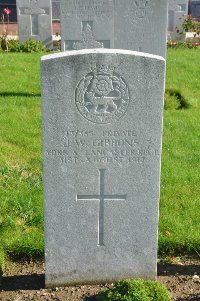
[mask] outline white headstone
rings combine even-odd
[[[169,0],[168,13],[168,41],[169,39],[176,40],[184,40],[185,36],[183,26],[183,24],[188,14],[188,0]]]
[[[154,279],[156,275],[158,218],[160,176],[162,122],[165,64],[162,57],[131,51],[103,49],[68,51],[43,57],[41,64],[41,73],[43,108],[43,151],[45,214],[45,236],[46,286],[50,287],[68,284],[81,284],[114,281],[121,278],[138,277]]]
[[[17,0],[18,27],[19,33],[19,39],[22,43],[30,38],[43,42],[46,47],[52,48],[53,44],[52,43],[52,11],[51,0]]]
[[[166,54],[167,25],[167,7],[168,5],[167,0],[127,0],[123,1],[119,0],[115,0],[115,48],[130,49],[130,50],[139,51],[159,55],[165,58]]]
[[[128,0],[124,1],[118,0],[61,0],[61,25],[62,47],[62,51],[93,48],[106,48],[127,49],[137,51],[141,51],[159,55],[165,57],[166,47],[167,12],[167,1],[155,0]]]
[[[68,50],[72,50],[94,48],[114,48],[114,9],[113,0],[102,0],[98,1],[82,0],[72,0],[64,1],[66,0],[61,1],[61,25],[62,47],[64,51]]]

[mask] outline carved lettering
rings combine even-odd
[[[69,17],[74,17],[72,16],[81,17],[91,17],[91,19],[94,16],[102,17],[100,16],[107,17],[113,12],[112,11],[112,3],[108,3],[108,1],[106,0],[100,0],[96,3],[94,5],[94,2],[89,0],[84,2],[81,0],[82,1],[76,0],[78,1],[74,0],[69,2],[67,7],[62,10],[62,14],[66,15]]]
[[[136,136],[136,132],[132,130],[120,130],[114,131],[108,130],[104,130],[103,132],[103,136],[114,137],[129,137]]]
[[[136,144],[138,144],[140,143],[136,140],[138,139],[129,139],[131,140],[125,139],[95,139],[97,140],[93,140],[93,146],[100,147],[124,147],[128,146],[132,147]]]
[[[64,132],[62,147],[47,149],[45,153],[47,157],[56,159],[56,157],[60,159],[61,164],[74,164],[78,163],[89,164],[110,163],[117,164],[143,164],[147,160],[159,155],[159,151],[154,146],[154,145],[150,138],[145,141],[140,141],[135,130],[131,130],[103,130],[98,133],[98,138],[94,139],[95,134],[93,130],[68,130]]]
[[[86,145],[86,141],[84,140],[80,140],[82,139],[78,140],[75,140],[76,145],[80,147],[84,147]]]

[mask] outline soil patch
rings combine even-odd
[[[51,289],[44,289],[44,262],[26,262],[24,263],[11,263],[7,264],[3,277],[2,285],[0,288],[0,301],[27,301],[31,300],[50,301],[61,301],[65,300],[76,301],[95,301],[95,295],[101,290],[107,287],[112,287],[114,284],[98,285],[86,285],[66,287]],[[183,301],[190,301],[200,300],[200,259],[193,259],[185,257],[179,264],[168,264],[162,263],[158,264],[158,281],[166,285],[172,294],[172,300]]]

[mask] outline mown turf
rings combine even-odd
[[[162,161],[161,184],[160,218],[159,233],[159,246],[160,252],[167,253],[178,253],[187,252],[200,254],[200,213],[200,174],[199,170],[200,166],[200,125],[199,121],[200,111],[200,76],[199,69],[200,49],[195,49],[191,50],[187,49],[183,50],[179,49],[169,49],[167,59],[167,72],[166,89],[172,91],[178,91],[187,102],[187,109],[171,110],[165,110],[164,115],[163,150]]]
[[[0,54],[1,67],[0,80],[0,187],[0,250],[3,249],[4,253],[11,255],[15,258],[22,256],[30,257],[43,256],[44,249],[43,238],[43,203],[42,180],[41,137],[41,123],[39,65],[40,54],[10,54]],[[176,49],[169,49],[167,65],[167,101],[169,110],[165,110],[164,119],[163,150],[161,184],[160,218],[159,231],[159,246],[160,254],[191,253],[199,253],[200,221],[199,215],[200,209],[200,174],[199,170],[200,128],[199,118],[200,114],[200,75],[199,70],[200,50]],[[180,94],[187,106],[179,106],[178,94]]]
[[[41,54],[1,54],[1,61],[0,86],[0,126],[1,130],[0,139],[0,196],[1,200],[0,213],[0,237],[1,245],[6,253],[15,257],[26,255],[27,257],[34,256],[43,256],[43,207],[42,184],[41,136],[41,120],[39,70],[39,62]]]

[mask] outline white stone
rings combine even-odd
[[[114,7],[113,0],[99,0],[101,1],[93,0],[95,1],[87,0],[72,0],[64,1],[66,0],[61,0],[61,25],[62,47],[64,51],[68,50],[72,50],[92,48],[114,48]]]
[[[167,1],[155,0],[128,0],[124,1],[120,0],[61,0],[61,25],[62,47],[62,51],[71,50],[97,48],[106,48],[125,49],[150,53],[160,55],[165,57],[166,48],[167,16]]]
[[[177,10],[184,11],[187,15],[188,11],[188,0],[167,0],[169,1],[168,8],[170,10]]]
[[[17,0],[17,7],[18,23],[19,39],[22,43],[30,38],[43,42],[46,47],[52,48],[53,44],[52,43],[52,11],[51,0]]]
[[[115,0],[115,48],[130,49],[130,50],[139,51],[159,55],[165,58],[166,54],[167,25],[167,0],[127,0],[123,1],[119,0]]]
[[[183,27],[183,24],[188,14],[188,0],[169,0],[168,13],[168,40],[183,40],[185,39],[185,35]]]
[[[43,171],[45,207],[45,237],[46,287],[53,287],[69,284],[104,283],[123,278],[136,277],[156,279],[157,252],[158,212],[160,177],[161,146],[165,61],[162,57],[132,51],[103,49],[91,49],[54,54],[43,57],[41,63],[41,74],[43,125]]]

